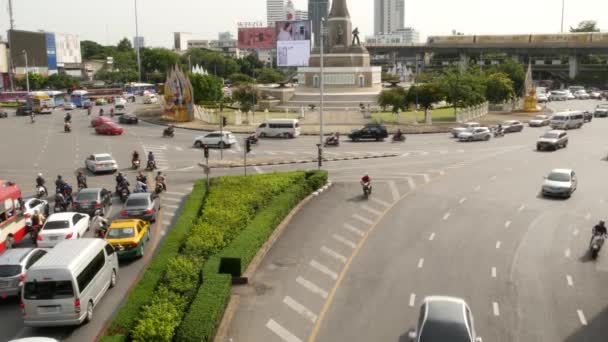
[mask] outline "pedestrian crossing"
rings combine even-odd
[[[157,168],[162,171],[169,169],[169,165],[167,153],[167,146],[163,145],[144,145],[143,148],[145,153],[146,159],[149,152],[153,152],[155,159]]]

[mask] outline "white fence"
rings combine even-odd
[[[487,102],[480,105],[472,107],[461,109],[456,110],[456,118],[457,122],[462,123],[473,120],[486,115],[489,111],[489,106]]]

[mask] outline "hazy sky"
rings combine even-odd
[[[560,31],[561,0],[406,0],[406,25],[416,27],[423,36],[449,34],[454,29],[468,34],[549,33]],[[236,34],[236,23],[240,21],[266,21],[266,0],[139,0],[140,34],[146,37],[146,45],[172,47],[172,32],[180,31],[193,33],[198,39],[216,39],[218,31],[231,31]],[[89,39],[105,44],[115,44],[122,36],[132,38],[135,34],[133,0],[13,0],[16,28],[26,30],[44,30],[54,32],[79,34],[82,40]],[[597,20],[602,30],[608,30],[608,0],[566,0],[565,29],[587,19]],[[348,0],[354,27],[358,26],[364,37],[373,33],[373,0]],[[8,0],[0,0],[0,33],[4,38],[9,27],[8,10]],[[293,0],[298,9],[307,9],[307,0]]]

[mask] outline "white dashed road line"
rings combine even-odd
[[[330,277],[334,280],[337,280],[338,276],[338,274],[330,269],[324,265],[323,265],[315,260],[311,260],[310,262],[310,266],[316,269],[322,273]]]
[[[518,212],[520,212],[524,210],[526,206],[522,204],[518,209]]]
[[[357,228],[347,223],[345,223],[344,226],[344,228],[362,237],[365,235],[365,232],[364,232]]]
[[[342,262],[342,263],[346,263],[347,262],[347,258],[339,253],[327,247],[323,246],[322,248],[321,246],[321,251],[327,255],[332,257]]]
[[[424,258],[420,258],[418,262],[418,263],[417,267],[419,268],[423,268],[424,262]]]
[[[566,278],[568,285],[572,287],[573,285],[573,279],[571,275],[567,275]]]
[[[297,276],[296,282],[311,292],[320,296],[325,300],[328,296],[328,292],[324,290],[315,284],[309,281],[304,278],[299,276],[298,278]]]
[[[497,302],[493,302],[493,312],[494,316],[499,316],[500,314],[499,306]]]
[[[389,185],[392,194],[393,200],[394,201],[396,202],[397,201],[400,199],[400,195],[396,184],[394,181],[390,181],[386,183]]]
[[[333,234],[332,237],[337,241],[349,247],[354,249],[357,246],[356,243],[343,237],[343,236],[337,234]]]
[[[508,229],[511,225],[512,222],[510,221],[506,221],[505,224],[505,228],[507,228]]]
[[[463,204],[467,199],[468,198],[464,197],[460,199],[459,204]]]
[[[491,274],[492,278],[496,278],[497,276],[497,271],[496,267],[492,267],[491,272]]]
[[[354,214],[352,217],[356,219],[369,225],[372,225],[373,223],[374,222],[370,220],[357,214]]]
[[[500,249],[501,245],[501,241],[497,241],[496,244],[496,249]]]
[[[415,293],[411,293],[410,296],[409,301],[409,305],[410,307],[414,307],[415,305],[416,294]]]
[[[479,191],[481,188],[481,186],[476,186],[474,190],[477,191]]]
[[[433,241],[435,238],[436,235],[433,231],[429,237],[429,241]]]
[[[273,332],[284,341],[287,342],[303,342],[299,338],[294,335],[289,331],[272,319],[270,319],[265,326]]]
[[[287,296],[283,299],[283,303],[313,323],[315,323],[317,319],[317,315],[300,303],[295,300],[291,297]]]
[[[391,205],[390,203],[383,201],[375,197],[372,197],[371,199],[372,201],[385,207],[390,207]]]
[[[449,213],[448,211],[445,215],[444,213],[443,219],[444,221],[449,219],[449,218],[451,215],[450,211]]]
[[[365,210],[377,216],[383,215],[381,214],[383,213],[370,207],[366,205],[361,205],[360,207]]]
[[[566,258],[569,258],[571,255],[571,251],[568,247],[565,251],[565,253],[564,253]]]
[[[577,312],[579,319],[580,323],[584,326],[588,325],[587,324],[587,321],[582,310],[578,309]]]

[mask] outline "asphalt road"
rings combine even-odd
[[[450,295],[464,298],[472,307],[477,333],[487,341],[522,342],[605,341],[608,334],[608,294],[604,289],[608,279],[608,252],[602,251],[596,261],[590,261],[587,251],[591,228],[600,219],[605,219],[608,187],[603,178],[608,168],[606,138],[608,120],[595,119],[580,130],[569,131],[570,140],[568,148],[553,152],[535,152],[535,140],[546,128],[525,128],[523,132],[481,143],[458,143],[445,135],[413,136],[404,145],[364,143],[365,149],[395,149],[402,153],[396,158],[327,164],[333,186],[310,203],[299,213],[265,258],[248,286],[236,288],[240,303],[227,335],[227,341],[407,341],[407,331],[417,324],[420,300],[429,295]],[[543,177],[553,168],[574,168],[579,178],[579,189],[567,200],[541,198],[539,192]],[[374,192],[369,200],[362,200],[358,180],[363,173],[369,173],[375,181]],[[574,101],[549,105],[558,112],[566,108],[592,110],[599,101]],[[261,168],[260,172],[297,167]],[[344,144],[339,149],[349,149],[351,144]]]

